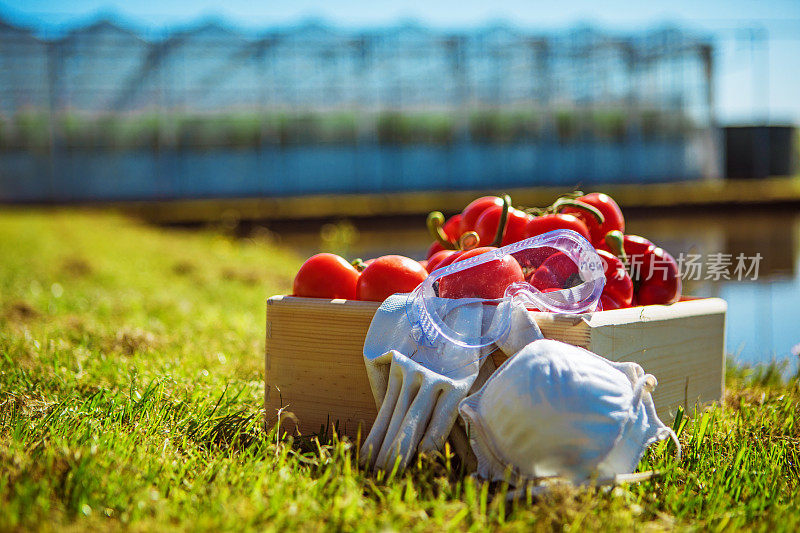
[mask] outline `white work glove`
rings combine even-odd
[[[475,376],[470,376],[460,379],[451,379],[428,369],[397,351],[392,350],[371,362],[389,369],[388,386],[374,424],[362,447],[362,458],[371,466],[386,470],[391,469],[399,454],[400,468],[404,468],[416,453],[441,449],[456,419],[458,403],[466,396]]]
[[[404,468],[416,453],[441,449],[452,429],[458,414],[457,405],[467,395],[476,379],[484,359],[481,355],[491,351],[460,347],[445,341],[430,346],[420,341],[421,335],[408,319],[408,295],[394,295],[385,301],[376,313],[365,340],[364,357],[370,383],[379,413],[361,449],[362,462],[379,469],[391,469],[399,456],[400,468]],[[507,353],[514,353],[531,341],[542,337],[539,329],[524,308],[514,306],[511,315],[511,328],[497,344]],[[460,306],[447,313],[441,313],[449,327],[469,335],[476,335],[480,332],[463,330],[481,327],[482,305],[477,304]],[[437,299],[436,305],[444,309],[453,305],[453,300]]]

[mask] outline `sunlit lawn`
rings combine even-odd
[[[614,530],[625,528],[797,529],[800,525],[800,387],[796,378],[784,383],[774,369],[731,371],[726,409],[713,411],[680,426],[684,458],[677,461],[667,445],[653,446],[640,468],[660,470],[657,479],[609,490],[563,488],[539,501],[507,501],[503,484],[485,485],[464,474],[456,457],[427,457],[403,475],[365,473],[356,466],[355,447],[348,442],[286,439],[263,427],[263,350],[265,297],[290,290],[293,274],[303,259],[274,244],[267,235],[237,241],[216,231],[162,230],[106,213],[0,211],[0,529],[165,529],[416,529],[420,530],[504,528],[515,530],[558,527]]]

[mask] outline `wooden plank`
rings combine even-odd
[[[377,413],[363,361],[363,343],[372,318],[380,304],[373,302],[366,302],[286,297],[278,296],[267,300],[266,378],[265,397],[267,424],[272,425],[277,421],[279,410],[284,409],[294,414],[297,419],[297,429],[306,434],[319,431],[321,427],[338,422],[341,431],[354,438],[360,425],[369,428]]]
[[[540,328],[544,337],[558,340],[581,347],[588,348],[591,342],[591,329],[589,328],[583,315],[571,315],[534,312],[534,318],[537,324]]]
[[[590,350],[613,361],[635,361],[660,382],[653,395],[659,416],[666,420],[671,420],[677,407],[681,405],[688,409],[713,401],[720,401],[724,395],[724,376],[725,354],[724,342],[726,302],[718,297],[680,302],[671,306],[649,306],[594,313],[588,321],[591,332]]]
[[[274,424],[280,410],[292,412],[296,418],[296,429],[289,424],[287,430],[297,429],[304,434],[316,432],[330,423],[339,422],[340,431],[354,438],[360,423],[362,435],[368,430],[377,413],[363,361],[363,342],[379,303],[276,296],[267,301],[266,347],[265,368],[266,373],[265,404],[268,424]],[[587,348],[610,359],[637,362],[659,379],[659,385],[654,396],[660,416],[668,421],[677,406],[721,400],[724,392],[724,330],[726,305],[723,300],[713,298],[681,302],[668,306],[651,306],[579,315],[533,314],[545,336]]]

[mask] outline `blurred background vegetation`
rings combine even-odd
[[[351,145],[370,141],[390,145],[418,144],[447,145],[459,141],[502,144],[540,141],[547,136],[545,120],[549,120],[559,143],[585,141],[622,143],[637,130],[643,139],[683,139],[695,127],[689,118],[652,110],[640,112],[635,118],[621,109],[600,111],[559,110],[547,117],[533,111],[475,111],[466,116],[466,138],[459,129],[459,118],[447,113],[420,113],[384,112],[368,116],[344,112],[287,114],[230,113],[224,114],[179,114],[143,113],[134,115],[65,113],[55,118],[44,112],[22,111],[11,117],[0,117],[0,149],[11,151],[22,150],[49,151],[55,141],[65,150],[102,150],[254,148],[266,145],[340,144]]]

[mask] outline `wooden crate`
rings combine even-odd
[[[271,425],[277,421],[279,411],[295,415],[281,417],[285,429],[306,434],[319,432],[321,428],[338,423],[339,431],[355,438],[360,423],[362,435],[366,435],[377,413],[363,361],[362,350],[365,336],[379,303],[275,296],[267,299],[266,330],[266,383],[265,400],[267,423]],[[654,397],[659,416],[667,422],[680,404],[689,408],[722,399],[724,392],[726,302],[718,297],[684,301],[668,306],[648,306],[578,315],[534,314],[544,336],[586,348],[614,361],[635,361],[659,381]]]

